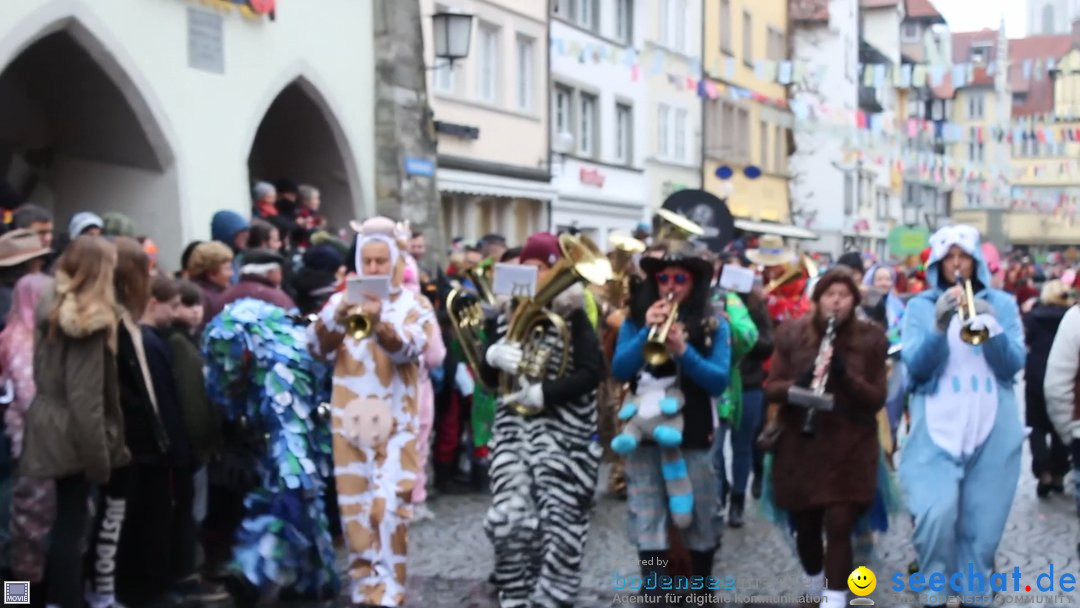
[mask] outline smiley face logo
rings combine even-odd
[[[876,576],[871,570],[861,565],[849,575],[848,582],[849,590],[854,594],[858,596],[866,596],[873,592],[876,587]]]

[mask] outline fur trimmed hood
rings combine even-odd
[[[66,336],[73,338],[83,338],[102,330],[108,330],[110,346],[114,351],[119,312],[115,304],[107,299],[80,299],[70,292],[71,278],[63,272],[57,272],[55,282],[55,293],[53,297],[59,300],[57,318],[59,327]]]

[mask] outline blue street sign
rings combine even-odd
[[[435,175],[435,165],[431,160],[424,158],[406,157],[404,163],[405,171],[407,175],[416,176],[423,176],[430,177]]]

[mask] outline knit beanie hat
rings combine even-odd
[[[545,263],[549,266],[553,266],[562,256],[562,250],[557,236],[553,234],[545,232],[541,232],[530,236],[523,247],[519,258],[522,263],[531,260],[538,260]]]
[[[103,233],[107,236],[123,236],[133,238],[136,236],[136,228],[134,222],[127,216],[121,213],[115,212],[110,212],[102,215],[103,227]]]
[[[865,273],[865,268],[861,253],[857,252],[847,252],[840,256],[837,261],[837,265],[841,266],[845,266],[856,271],[861,274]]]
[[[326,272],[336,272],[343,263],[342,257],[336,248],[328,244],[321,244],[312,247],[305,252],[303,256],[303,264],[305,268]]]
[[[94,227],[103,228],[104,223],[101,217],[94,213],[90,212],[79,212],[73,217],[69,225],[69,237],[73,240],[82,234],[88,229]]]

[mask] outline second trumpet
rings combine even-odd
[[[647,364],[654,367],[662,365],[670,359],[666,344],[667,337],[675,320],[677,319],[679,310],[679,303],[674,301],[674,294],[669,294],[667,302],[671,304],[669,315],[665,321],[651,327],[643,352],[644,358]]]

